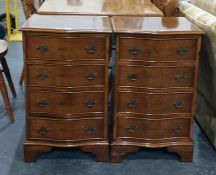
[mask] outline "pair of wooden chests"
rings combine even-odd
[[[111,145],[111,162],[121,162],[124,155],[136,151],[141,147],[151,147],[155,148],[166,147],[168,151],[174,152],[180,155],[183,162],[192,161],[193,150],[192,127],[198,60],[202,32],[183,17],[124,17],[118,16],[114,17],[88,16],[66,16],[33,15],[22,28],[25,66],[26,126],[26,138],[24,145],[25,162],[35,162],[39,153],[50,151],[53,147],[79,147],[84,151],[93,153],[98,161],[109,161],[109,149]],[[108,98],[111,97],[111,109],[108,110]],[[110,66],[110,58],[115,61],[114,66]],[[112,115],[108,115],[108,111],[112,111]],[[112,130],[107,126],[112,125]]]

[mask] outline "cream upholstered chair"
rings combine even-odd
[[[182,14],[188,19],[201,28],[205,33],[203,38],[201,51],[200,56],[200,61],[198,75],[197,91],[198,93],[196,113],[196,118],[200,125],[208,136],[212,143],[216,148],[216,0],[190,0],[190,2],[183,1],[179,1],[179,9]]]

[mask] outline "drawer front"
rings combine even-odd
[[[175,119],[171,119],[151,120],[146,119],[128,118],[118,118],[117,131],[117,137],[122,138],[130,138],[151,139],[159,139],[185,137],[189,137],[190,129],[191,119],[181,118]]]
[[[127,66],[119,66],[119,82],[118,86],[127,86],[148,87],[157,88],[174,87],[193,87],[194,83],[194,67],[153,67],[135,66],[129,65]]]
[[[178,113],[191,113],[192,101],[192,97],[193,97],[192,93],[160,93],[155,93],[150,94],[144,93],[123,92],[119,92],[118,94],[117,105],[117,112],[127,112],[138,113],[153,114],[157,114]]]
[[[32,113],[46,113],[64,115],[75,113],[80,113],[99,112],[103,112],[104,110],[104,93],[102,92],[77,92],[75,93],[57,92],[42,91],[38,92],[34,91],[30,91],[28,95],[28,100],[29,112]]]
[[[174,61],[191,60],[195,60],[196,56],[196,52],[197,40],[195,39],[179,39],[175,38],[171,39],[159,39],[137,38],[121,38],[119,42],[120,47],[119,56],[120,59],[140,60],[147,61],[154,61],[152,60],[161,61]]]
[[[75,59],[73,60],[86,59],[104,59],[105,55],[105,37],[79,37],[55,38],[51,36],[49,37],[42,37],[44,36],[36,37],[30,36],[27,40],[26,46],[27,46],[26,50],[27,58],[38,58],[60,60],[70,60]]]
[[[27,69],[28,75],[28,85],[43,86],[51,86],[66,87],[87,86],[100,85],[104,85],[105,69],[106,68],[102,65],[99,66],[95,65],[65,65],[67,66],[61,65],[28,65]]]
[[[30,139],[38,139],[57,140],[61,141],[80,140],[94,139],[99,138],[99,139],[103,138],[103,132],[104,134],[103,127],[103,119],[86,119],[66,120],[58,120],[40,119],[30,118],[28,124],[29,125],[28,130],[28,135]]]

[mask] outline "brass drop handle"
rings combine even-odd
[[[130,73],[127,75],[127,79],[131,81],[135,81],[139,78],[138,74],[134,73]]]
[[[181,48],[177,48],[176,51],[179,55],[186,55],[188,53],[188,49],[183,47],[179,47]]]
[[[127,126],[127,131],[132,133],[135,132],[138,128],[138,126],[136,125],[131,125]]]
[[[128,100],[127,102],[127,106],[130,108],[136,108],[138,106],[139,102],[135,100]]]
[[[128,49],[131,54],[136,54],[140,53],[142,49],[138,47],[131,47]]]
[[[49,128],[45,127],[41,127],[37,129],[38,132],[42,134],[46,134],[49,130]]]
[[[38,99],[36,103],[38,107],[47,107],[49,103],[48,100],[44,99],[39,99],[39,101]]]
[[[179,73],[175,75],[174,78],[177,82],[180,82],[184,80],[185,78],[185,74],[183,73]]]
[[[36,47],[36,50],[42,53],[49,51],[48,50],[48,46],[46,45],[40,45]]]
[[[172,128],[171,129],[172,132],[176,134],[180,133],[182,131],[183,127],[179,125],[177,125]]]
[[[96,103],[95,99],[87,99],[82,102],[88,107],[93,107],[95,104]]]
[[[84,74],[84,77],[88,80],[94,80],[96,76],[96,73],[90,72],[88,72]]]
[[[95,53],[97,49],[96,50],[96,46],[92,45],[89,46],[86,46],[84,49],[87,51],[85,52],[91,53]]]
[[[175,100],[173,104],[175,108],[182,108],[184,103],[183,101],[177,100],[176,101]]]
[[[36,77],[41,80],[46,80],[48,77],[48,73],[44,72],[38,72],[37,74],[36,72]]]
[[[86,126],[85,128],[84,126],[84,131],[89,134],[90,133],[94,132],[96,129],[95,127],[91,126]]]

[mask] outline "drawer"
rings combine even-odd
[[[116,107],[117,105],[117,112],[126,112],[137,113],[154,114],[158,114],[177,113],[191,113],[192,111],[192,97],[193,97],[192,93],[149,93],[129,92],[119,92],[118,95],[117,102]]]
[[[103,112],[104,110],[104,92],[60,92],[40,91],[36,91],[30,90],[28,93],[28,100],[27,102],[30,114],[31,113],[45,113],[54,114],[65,115],[75,113],[84,113]]]
[[[157,88],[176,87],[193,87],[194,83],[194,77],[195,71],[194,67],[160,67],[148,66],[150,67],[131,65],[125,66],[119,66],[118,75],[119,73],[119,86],[129,86],[146,87]]]
[[[61,38],[49,36],[42,36],[38,37],[34,36],[29,36],[27,39],[26,46],[27,46],[26,50],[26,54],[27,58],[38,58],[59,60],[63,61],[64,60],[69,60],[90,59],[104,59],[105,55],[105,44],[106,38],[104,37],[69,37]]]
[[[28,78],[28,85],[39,86],[49,86],[66,87],[87,86],[101,85],[104,86],[105,69],[104,65],[69,65],[37,65],[31,64],[27,66]]]
[[[183,118],[171,119],[151,120],[147,119],[129,118],[118,118],[117,125],[117,137],[120,138],[128,138],[149,139],[163,139],[168,138],[189,137],[190,131],[191,119]]]
[[[103,138],[103,132],[104,134],[103,127],[103,119],[80,119],[72,120],[44,119],[29,118],[28,121],[28,137],[31,139],[35,139],[56,140],[63,141],[78,140],[99,139]]]
[[[167,39],[161,39],[141,38],[120,38],[119,43],[119,59],[139,60],[148,61],[174,61],[191,60],[196,60],[197,40],[195,39],[173,38]]]

